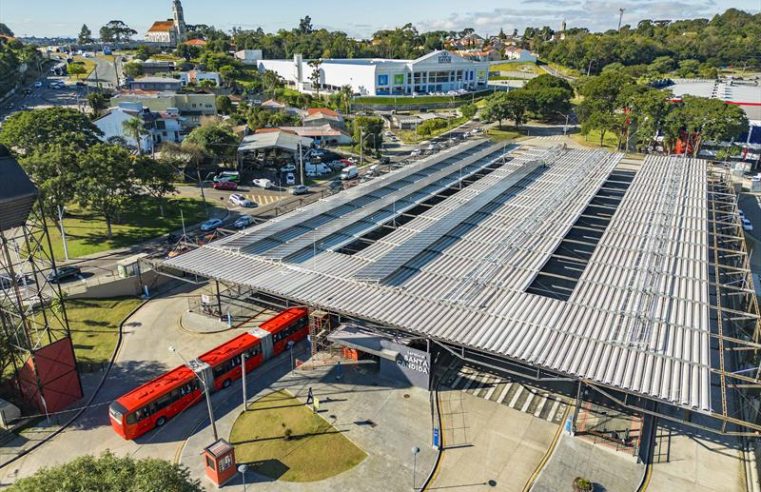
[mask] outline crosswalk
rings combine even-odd
[[[500,404],[544,420],[560,425],[568,405],[560,396],[488,373],[481,372],[469,367],[462,367],[457,373],[449,378],[444,384],[450,388],[464,391],[474,396]]]
[[[263,206],[271,204],[282,200],[288,197],[286,195],[264,194],[259,194],[251,193],[244,196],[259,206]]]
[[[538,136],[534,138],[538,140],[549,141],[562,141],[566,140],[567,136],[566,138],[564,135],[553,135],[549,136]]]

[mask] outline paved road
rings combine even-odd
[[[123,82],[124,78],[122,70],[121,57],[117,57],[116,63],[108,59],[99,57],[89,59],[95,63],[96,67],[86,81],[92,86],[97,86],[98,84],[103,88],[108,88],[112,89],[117,87],[119,83]]]

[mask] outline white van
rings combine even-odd
[[[345,168],[344,168],[341,174],[340,179],[343,180],[349,180],[354,179],[359,175],[357,166],[349,166]]]

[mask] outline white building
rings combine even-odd
[[[140,141],[140,147],[142,151],[147,152],[151,151],[159,144],[167,141],[180,143],[182,139],[181,130],[181,118],[177,110],[169,110],[161,112],[153,112],[139,103],[124,102],[109,110],[107,114],[93,122],[103,133],[102,140],[107,141],[114,137],[121,137],[132,147],[137,147],[137,141],[134,135],[124,129],[124,122],[137,118],[142,122],[143,129]]]
[[[532,54],[529,50],[513,46],[509,46],[505,48],[505,59],[509,61],[520,62],[525,62],[536,63],[537,59],[536,55]]]
[[[261,49],[243,49],[245,50],[240,50],[234,53],[235,58],[242,61],[242,63],[249,65],[256,65],[263,57]]]
[[[199,70],[191,70],[191,71],[181,73],[179,79],[183,87],[191,83],[198,85],[205,80],[213,81],[215,86],[220,87],[222,80],[220,74],[217,72],[207,72]]]
[[[315,68],[315,63],[302,59],[301,55],[295,55],[293,60],[259,60],[258,67],[262,71],[271,69],[300,91],[310,92],[317,89],[312,81],[312,74],[318,69],[320,90],[337,90],[346,85],[350,86],[354,94],[374,96],[393,95],[405,96],[472,91],[486,88],[488,81],[488,62],[478,62],[465,59],[442,49],[413,60],[369,59],[322,59]]]
[[[173,0],[172,8],[173,18],[165,21],[158,21],[154,22],[145,35],[145,40],[151,42],[166,45],[175,46],[183,39],[186,33],[186,27],[183,8],[180,0]]]

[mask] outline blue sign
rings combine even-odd
[[[569,435],[573,435],[573,419],[570,415],[566,420],[564,429]]]
[[[433,430],[433,445],[434,449],[439,449],[440,443],[440,439],[439,428],[434,427]]]
[[[389,83],[389,76],[387,75],[378,75],[378,85],[383,86],[387,86]]]

